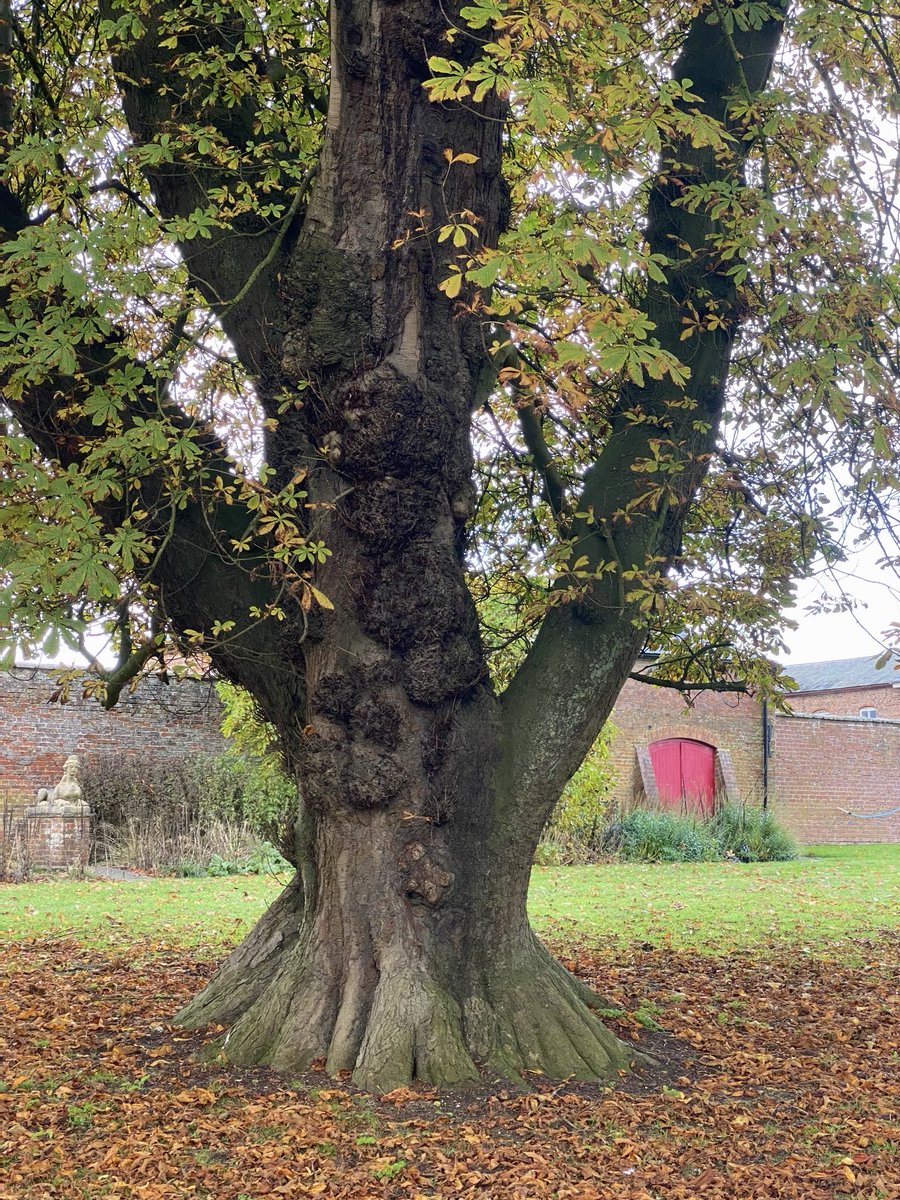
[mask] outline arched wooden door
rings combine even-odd
[[[675,738],[661,740],[650,745],[649,750],[660,799],[665,807],[693,809],[703,815],[712,815],[715,803],[715,747],[696,740]]]

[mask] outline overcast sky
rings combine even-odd
[[[802,663],[879,654],[884,644],[883,633],[894,622],[900,622],[900,581],[895,573],[877,568],[875,554],[867,554],[844,566],[834,579],[813,580],[801,585],[798,594],[798,605],[789,615],[799,624],[795,631],[788,630],[785,637],[789,653],[780,657],[783,662]],[[856,603],[852,611],[809,615],[806,608],[820,599],[824,586],[832,596],[836,595],[839,584]]]

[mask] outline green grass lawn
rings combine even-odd
[[[565,941],[591,936],[716,952],[790,942],[816,951],[846,938],[872,935],[900,925],[900,846],[829,846],[809,848],[802,859],[781,863],[738,864],[706,863],[661,865],[616,864],[599,867],[548,868],[534,871],[529,902],[535,925]]]
[[[813,847],[796,862],[746,865],[713,863],[654,865],[622,864],[534,869],[530,905],[537,929],[557,942],[592,941],[642,942],[712,952],[760,948],[773,942],[798,944],[812,952],[831,950],[845,938],[870,936],[897,926],[900,909],[900,846]],[[281,888],[278,881],[267,877],[244,876],[203,879],[151,879],[132,883],[64,880],[18,885],[0,885],[0,938],[65,937],[100,945],[127,945],[141,939],[217,952],[237,941]]]

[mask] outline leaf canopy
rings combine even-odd
[[[765,88],[750,85],[739,41],[785,13],[769,3],[485,1],[449,10],[444,52],[431,57],[425,87],[434,104],[479,104],[489,93],[505,99],[505,168],[512,211],[499,245],[483,245],[477,211],[412,212],[392,251],[428,238],[449,255],[441,291],[482,326],[488,362],[473,434],[480,496],[470,546],[471,582],[500,681],[507,679],[547,609],[577,603],[601,580],[613,580],[675,677],[702,680],[726,669],[766,688],[773,669],[758,658],[777,647],[796,580],[862,540],[879,539],[886,559],[897,565],[898,335],[898,131],[897,16],[887,4],[807,0],[790,5],[778,60]],[[0,230],[0,375],[5,423],[0,441],[0,619],[4,658],[59,637],[74,648],[98,625],[108,628],[124,664],[143,669],[171,634],[198,649],[235,635],[235,622],[276,623],[290,600],[308,612],[331,605],[314,572],[331,552],[309,517],[302,470],[285,485],[267,461],[270,433],[304,404],[305,378],[277,384],[274,402],[261,403],[262,347],[246,331],[276,301],[279,259],[296,234],[321,157],[329,101],[328,6],[304,1],[119,5],[7,0],[0,7]],[[691,389],[704,336],[738,326],[721,426],[670,572],[664,557],[634,566],[608,538],[608,554],[572,554],[579,530],[607,519],[589,501],[591,470],[610,451],[613,414],[633,395],[628,421],[642,433],[642,451],[618,465],[643,481],[620,523],[677,508],[690,448],[670,419],[706,420]],[[252,582],[195,630],[170,628],[157,609],[155,569],[176,521],[216,505],[234,518],[216,552]],[[682,221],[705,221],[705,268],[678,299],[677,329],[664,331],[667,297],[697,250],[678,238],[649,238],[647,209],[677,175]],[[739,87],[716,100],[714,81],[687,79],[674,70],[691,28],[714,26],[739,61]],[[445,178],[478,165],[465,146],[443,148]],[[685,184],[678,162],[700,156],[709,167]],[[53,418],[40,426],[22,416],[25,407]]]

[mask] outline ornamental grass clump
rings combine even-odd
[[[701,817],[695,814],[664,811],[656,808],[637,807],[619,815],[607,825],[602,840],[602,850],[607,855],[629,862],[692,862],[728,859],[744,862],[787,861],[799,857],[799,847],[789,833],[782,828],[770,812],[750,806],[723,803],[712,817]]]
[[[721,847],[708,823],[692,815],[644,808],[636,808],[622,815],[608,826],[604,840],[604,850],[626,861],[649,862],[684,862],[713,861],[722,857]]]
[[[795,839],[780,825],[770,811],[751,806],[734,804],[723,804],[717,810],[710,824],[725,857],[733,857],[743,862],[788,861],[799,857],[799,846]]]

